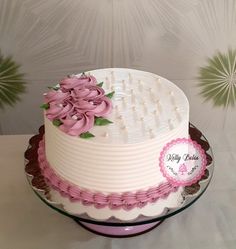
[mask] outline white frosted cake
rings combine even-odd
[[[53,200],[63,204],[66,210],[75,214],[85,213],[96,219],[102,220],[114,217],[124,220],[131,220],[136,218],[140,215],[149,216],[154,216],[163,212],[165,207],[170,208],[180,206],[182,199],[181,193],[183,189],[171,185],[162,174],[159,167],[159,160],[160,152],[167,143],[176,138],[188,138],[189,108],[188,100],[184,94],[176,85],[161,77],[151,73],[130,69],[109,68],[96,70],[68,77],[64,79],[55,87],[45,94],[45,102],[43,106],[45,110],[45,135],[38,151],[40,166],[44,175],[53,189],[51,196]]]

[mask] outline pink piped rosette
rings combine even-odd
[[[46,112],[46,117],[53,122],[54,125],[59,126],[59,129],[71,136],[79,136],[89,131],[94,125],[95,119],[99,117],[105,117],[111,112],[112,108],[112,103],[109,97],[107,97],[104,90],[101,86],[101,83],[99,84],[94,76],[86,75],[83,73],[80,77],[76,76],[73,76],[65,78],[60,82],[60,86],[58,88],[54,88],[45,94],[45,104],[43,105]]]

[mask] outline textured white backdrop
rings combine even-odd
[[[234,116],[235,110],[230,108],[226,111],[221,108],[213,107],[211,102],[204,103],[196,86],[199,67],[204,65],[207,57],[211,56],[218,50],[225,52],[228,47],[236,48],[236,1],[232,0],[144,0],[24,0],[0,0],[0,49],[4,55],[12,55],[15,60],[22,65],[21,70],[26,74],[27,86],[27,93],[22,96],[22,100],[13,108],[6,107],[5,111],[0,111],[0,128],[4,134],[23,133],[34,133],[42,121],[42,114],[39,106],[42,101],[42,94],[48,86],[54,84],[65,75],[97,68],[112,67],[124,67],[135,68],[150,71],[163,76],[173,81],[182,88],[189,98],[191,107],[191,121],[205,131],[211,130],[233,129],[236,120]]]

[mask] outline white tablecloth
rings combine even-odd
[[[205,193],[196,203],[186,210],[179,214],[166,220],[161,226],[144,235],[137,237],[122,239],[113,239],[95,235],[85,230],[79,226],[72,220],[58,213],[47,206],[34,194],[27,182],[24,172],[24,165],[23,154],[26,148],[30,135],[22,135],[0,136],[0,193],[1,197],[0,206],[0,249],[49,249],[106,248],[124,248],[147,249],[151,248],[166,249],[236,249],[236,157],[235,153],[236,143],[236,133],[224,134],[217,134],[208,132],[207,136],[213,148],[213,152],[215,156],[215,173],[212,181],[208,189]]]

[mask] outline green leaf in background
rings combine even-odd
[[[64,124],[60,121],[62,120],[56,119],[52,121],[53,125],[57,126],[57,127],[61,125],[62,124]]]
[[[20,65],[15,62],[11,57],[5,57],[0,53],[0,108],[3,108],[2,109],[7,105],[13,106],[16,102],[20,100],[19,95],[25,92],[25,85],[26,83],[23,78],[24,74],[20,73]]]
[[[115,92],[116,91],[113,91],[105,95],[106,96],[111,99],[113,96]]]
[[[90,138],[95,137],[92,133],[88,132],[84,132],[86,133],[81,133],[80,136],[81,138],[86,139]]]
[[[99,87],[102,87],[103,86],[103,82],[100,83],[96,85]]]
[[[197,85],[201,88],[200,96],[201,94],[206,101],[211,100],[215,106],[223,106],[221,107],[235,106],[236,100],[236,50],[229,49],[226,53],[217,52],[213,57],[207,60],[208,64],[204,67],[200,68],[198,80],[201,82]]]
[[[45,103],[41,105],[40,108],[45,109],[45,110],[49,109],[50,106],[49,103]]]
[[[95,119],[94,124],[98,126],[102,126],[113,123],[113,122],[107,119],[99,117],[95,117]]]

